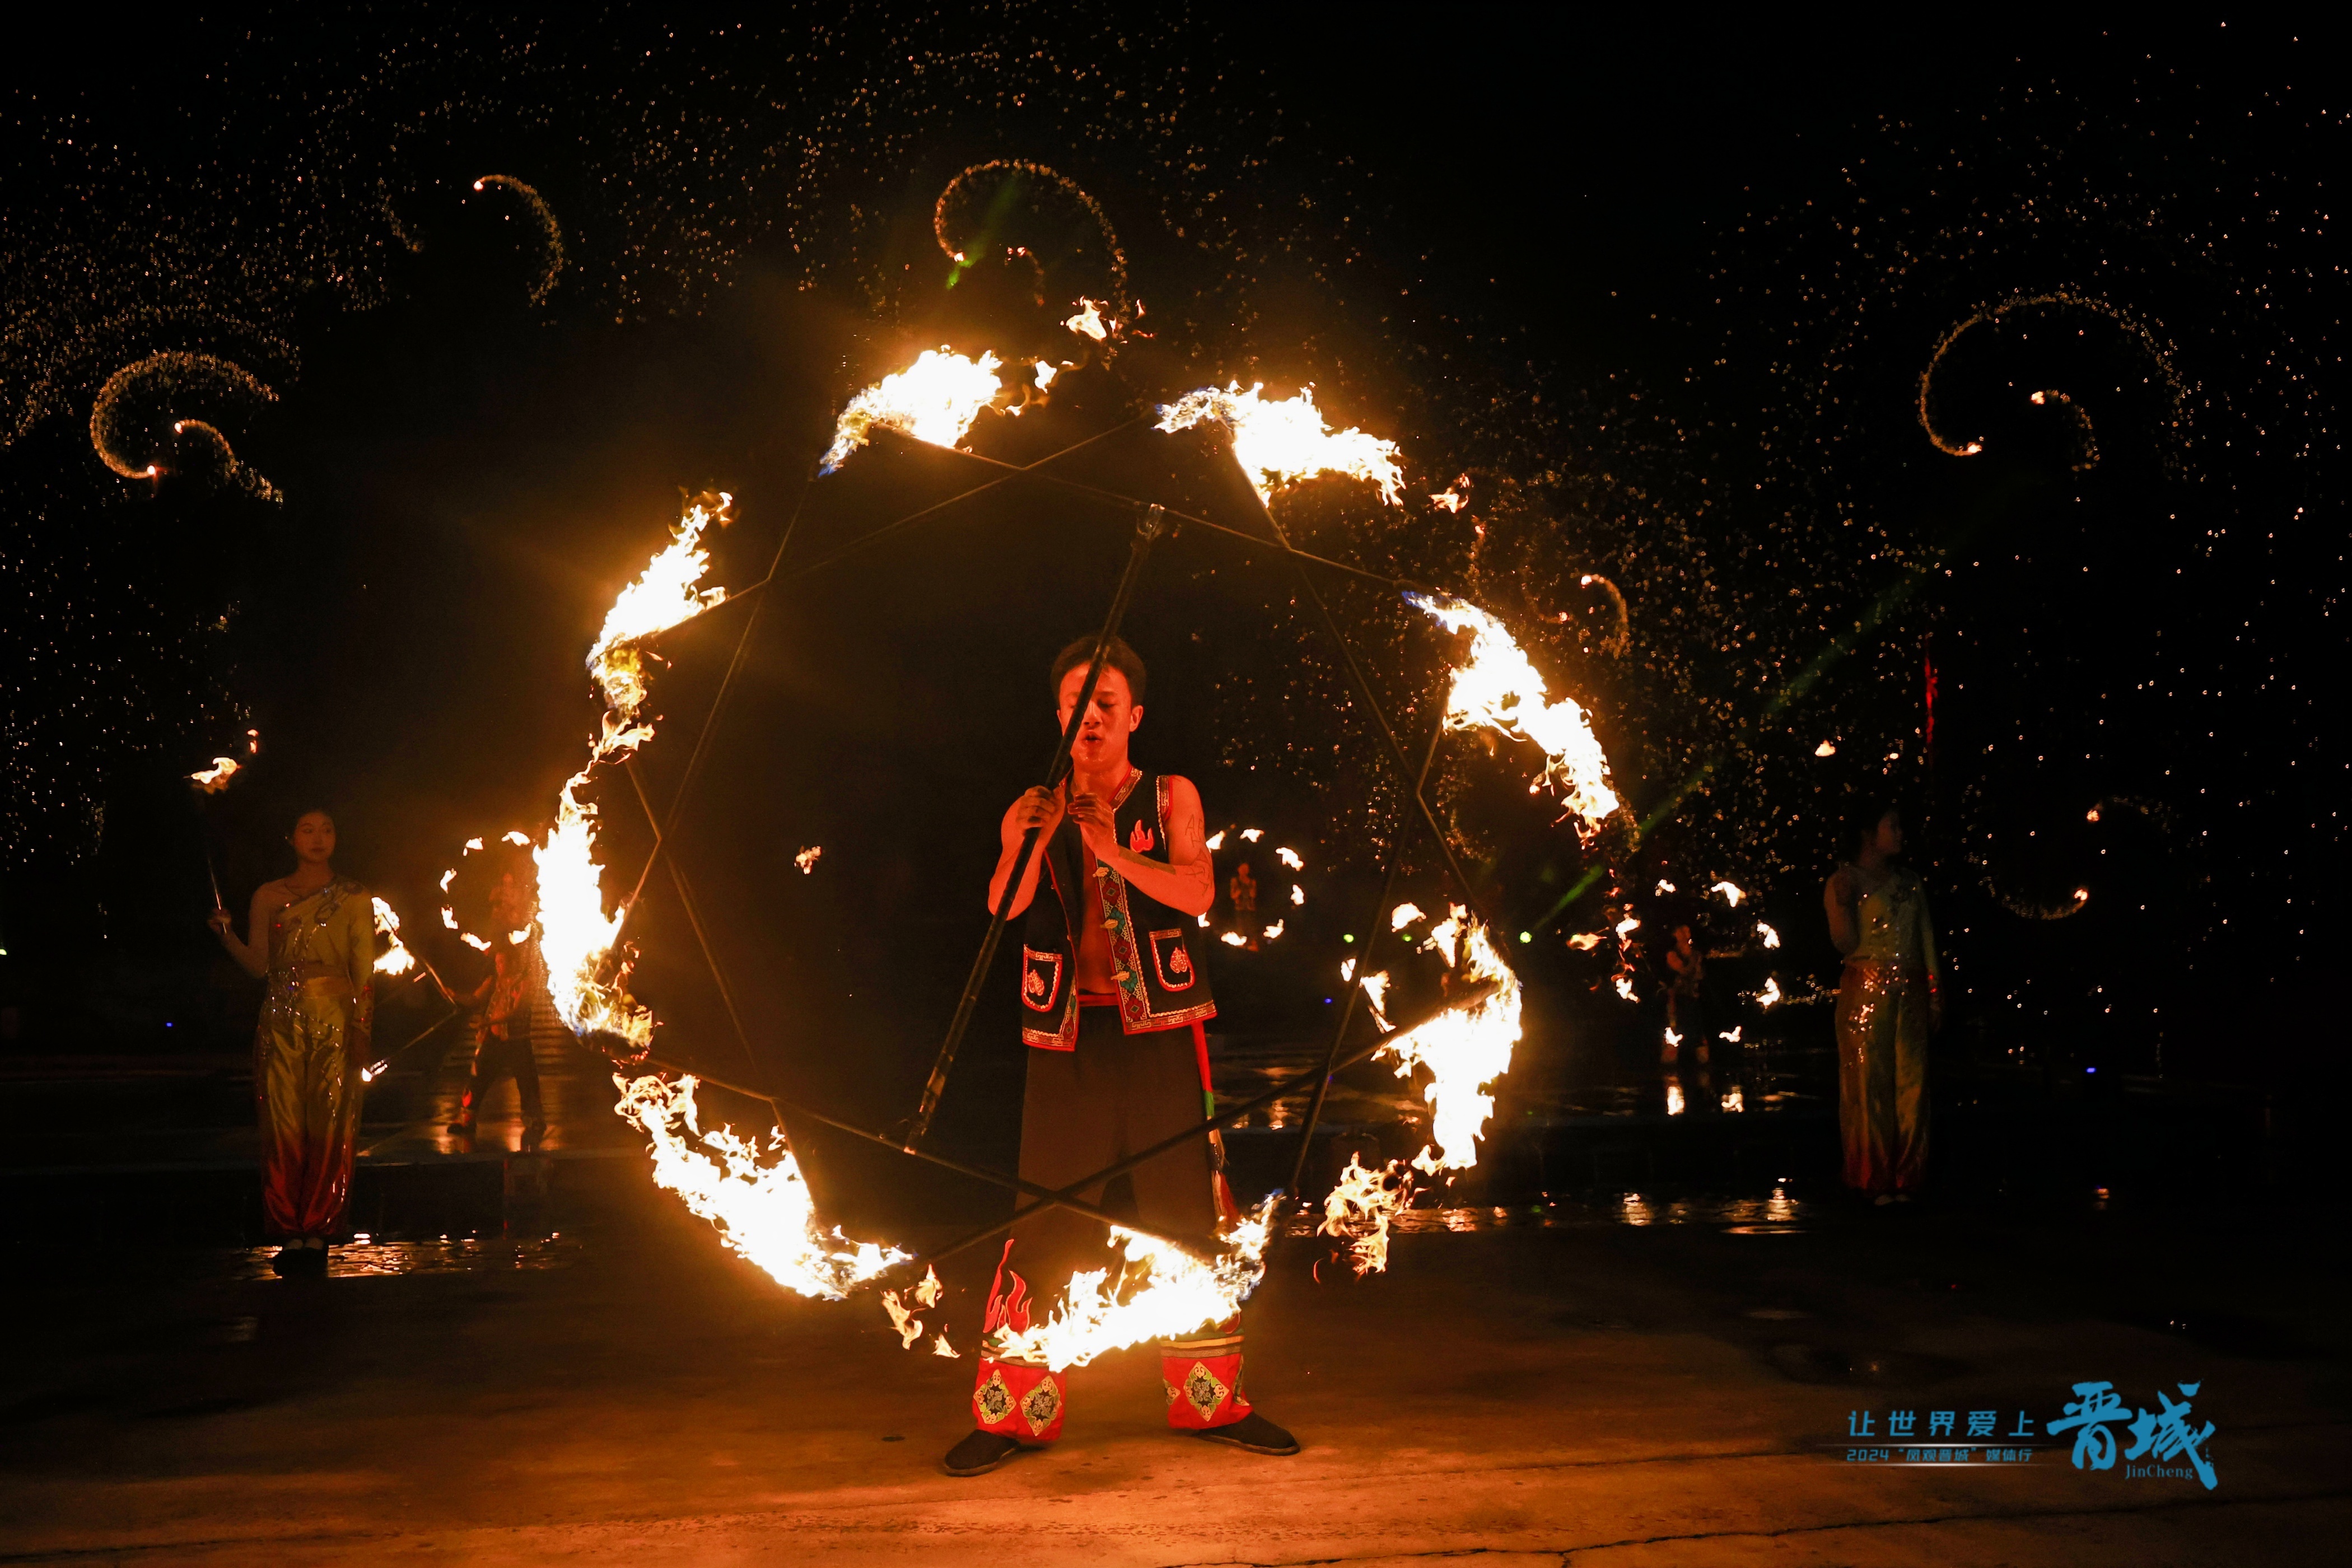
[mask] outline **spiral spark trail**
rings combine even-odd
[[[1045,268],[1031,247],[1004,233],[1008,207],[1017,195],[1017,185],[1024,176],[1036,181],[1085,213],[1097,227],[1105,254],[1107,306],[1115,320],[1124,321],[1133,313],[1128,291],[1128,260],[1109,217],[1095,198],[1072,180],[1046,165],[1028,160],[999,159],[973,164],[958,173],[942,190],[934,205],[933,233],[940,251],[959,270],[972,264],[973,253],[984,239],[993,239],[1010,255],[1028,261],[1034,272],[1037,303],[1045,300]],[[970,216],[975,206],[983,214],[974,224]]]
[[[1955,457],[1976,456],[1983,450],[1981,439],[1955,439],[1937,430],[1934,416],[1932,395],[1935,374],[1952,347],[1969,330],[1981,324],[1996,323],[2013,311],[2058,306],[2089,311],[2109,320],[2134,340],[2156,368],[2168,392],[2173,436],[2185,442],[2190,424],[2189,388],[2176,368],[2174,352],[2146,321],[2105,300],[2065,289],[2035,293],[2018,293],[1979,308],[1947,331],[1933,346],[1916,385],[1916,412],[1920,426],[1937,449]],[[2088,468],[2099,460],[2087,414],[2063,393],[2044,390],[2032,394],[2032,401],[2040,405],[2055,396],[2074,418],[2076,443],[2075,468]]]
[[[219,480],[236,484],[263,500],[278,500],[278,492],[262,476],[242,464],[218,426],[195,416],[197,408],[224,418],[230,413],[246,414],[278,399],[274,390],[232,362],[208,354],[173,351],[151,354],[116,371],[101,386],[92,402],[89,431],[93,449],[110,470],[125,479],[148,479],[207,464]]]

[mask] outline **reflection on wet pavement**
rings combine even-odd
[[[543,1237],[439,1237],[417,1240],[376,1240],[364,1235],[331,1249],[330,1279],[371,1278],[426,1274],[477,1274],[513,1271],[538,1271],[571,1267],[585,1253],[580,1237],[558,1234]],[[278,1280],[270,1265],[278,1250],[275,1247],[238,1249],[229,1255],[228,1279],[239,1281]]]
[[[1778,1186],[1766,1197],[1696,1197],[1664,1200],[1631,1193],[1612,1198],[1511,1205],[1411,1208],[1395,1215],[1389,1228],[1393,1235],[1486,1232],[1511,1228],[1549,1229],[1685,1225],[1716,1227],[1729,1235],[1798,1235],[1820,1205],[1805,1204]],[[1319,1219],[1315,1214],[1293,1214],[1283,1218],[1282,1235],[1312,1235]]]

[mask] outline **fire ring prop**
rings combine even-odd
[[[1022,467],[961,447],[982,410],[1003,395],[992,353],[974,361],[937,350],[849,399],[829,447],[787,521],[766,574],[740,593],[705,586],[707,530],[729,517],[730,496],[698,497],[642,574],[618,595],[586,660],[606,711],[587,761],[561,791],[553,826],[530,851],[538,871],[538,928],[558,1010],[575,1031],[601,1037],[618,1067],[619,1112],[651,1139],[658,1178],[787,1289],[829,1300],[890,1273],[924,1267],[917,1304],[938,1299],[929,1266],[1010,1228],[1011,1218],[918,1257],[823,1228],[782,1127],[786,1111],[1022,1196],[1018,1215],[1044,1204],[1103,1221],[1151,1281],[1110,1301],[1068,1301],[1037,1331],[1054,1366],[1078,1364],[1114,1347],[1229,1316],[1262,1277],[1278,1191],[1220,1237],[1161,1237],[1114,1220],[1078,1194],[1194,1138],[1206,1138],[1288,1094],[1314,1090],[1290,1189],[1295,1192],[1333,1073],[1377,1056],[1394,1061],[1400,1077],[1425,1076],[1433,1140],[1410,1164],[1425,1174],[1470,1167],[1520,1029],[1520,993],[1423,786],[1445,731],[1480,727],[1536,744],[1545,761],[1531,790],[1550,788],[1587,837],[1621,807],[1586,714],[1572,698],[1554,699],[1499,619],[1459,598],[1297,548],[1271,504],[1285,489],[1332,473],[1372,483],[1389,506],[1403,504],[1396,444],[1358,430],[1331,430],[1307,394],[1268,401],[1261,385],[1203,388],[1160,409],[1155,429],[1172,437],[1201,427],[1247,482],[1262,532],[1185,513],[1070,477],[1060,465],[1134,420]],[[1074,714],[1082,714],[1149,560],[1172,521],[1236,536],[1284,558],[1408,795],[1382,891],[1321,1066],[1059,1192],[943,1155],[924,1146],[1038,836],[1026,835],[912,1115],[892,1130],[867,1129],[773,1094],[653,1058],[655,1018],[626,989],[634,957],[625,924],[657,860],[666,863],[741,1046],[758,1059],[698,915],[687,871],[665,849],[743,661],[755,620],[776,588],[980,494],[1018,482],[1118,510],[1133,521],[1129,554],[1107,611]],[[1417,760],[1408,756],[1311,567],[1381,583],[1469,647],[1456,662],[1445,708]],[[983,481],[782,574],[799,514],[815,483],[868,444],[877,426],[952,453],[992,472]],[[629,763],[652,736],[645,655],[658,636],[721,605],[754,601],[672,800],[657,814]],[[1445,1002],[1401,1028],[1384,1016],[1388,973],[1372,971],[1380,941],[1429,918],[1405,905],[1386,919],[1400,860],[1417,823],[1436,848],[1457,900],[1420,944],[1452,971]],[[596,853],[597,806],[583,795],[591,780],[615,766],[627,773],[656,840],[628,897],[607,911]],[[1321,1229],[1349,1243],[1359,1273],[1384,1268],[1389,1215],[1411,1197],[1406,1161],[1372,1172],[1352,1161]],[[698,1079],[767,1101],[780,1129],[765,1144],[701,1126],[693,1094]],[[1075,716],[1044,770],[1049,786],[1068,768]],[[909,1347],[922,1330],[893,1291],[884,1302]],[[1349,1044],[1360,993],[1376,1026],[1370,1040]]]

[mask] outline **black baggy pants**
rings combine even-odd
[[[1189,1026],[1136,1035],[1122,1034],[1116,1006],[1083,1005],[1075,1050],[1029,1047],[1020,1164],[1022,1177],[1055,1191],[1206,1120],[1194,1034]],[[1078,1195],[1172,1237],[1210,1245],[1217,1226],[1209,1144],[1204,1135],[1160,1155],[1123,1178]],[[1108,1233],[1099,1222],[1056,1207],[1025,1214],[1018,1224],[1009,1266],[1029,1282],[1033,1298],[1044,1304],[1055,1301],[1072,1271],[1105,1268],[1112,1261]]]

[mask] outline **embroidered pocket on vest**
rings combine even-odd
[[[1058,1001],[1063,968],[1063,955],[1058,952],[1040,952],[1024,946],[1023,951],[1024,971],[1022,984],[1023,1002],[1033,1010],[1051,1013]]]
[[[1181,930],[1150,931],[1149,941],[1152,960],[1161,990],[1172,993],[1191,988],[1198,980],[1198,973],[1185,946],[1183,933]]]

